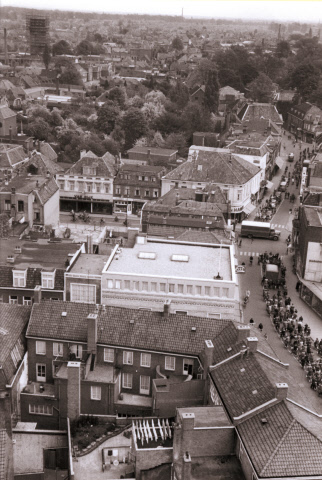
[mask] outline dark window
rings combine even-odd
[[[20,200],[18,200],[18,212],[23,212],[24,210],[24,202]]]

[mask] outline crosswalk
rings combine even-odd
[[[283,224],[271,224],[272,227],[276,229],[283,229],[287,227]]]

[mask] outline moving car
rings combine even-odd
[[[293,162],[294,160],[294,153],[290,153],[288,156],[288,160],[289,162]]]

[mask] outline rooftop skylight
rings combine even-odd
[[[156,259],[156,253],[152,252],[139,252],[138,257],[138,258],[143,259],[148,259],[152,260]]]
[[[173,261],[182,262],[188,262],[189,260],[189,256],[187,255],[178,254],[174,254],[171,256],[171,260]]]

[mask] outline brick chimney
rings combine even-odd
[[[205,340],[204,343],[204,348],[202,352],[201,352],[203,367],[204,368],[203,375],[203,379],[207,378],[209,367],[214,364],[213,363],[214,346],[212,341],[210,340]]]
[[[42,289],[41,285],[36,285],[34,289],[34,303],[40,303],[42,298]]]
[[[170,313],[170,311],[171,299],[167,299],[164,303],[163,310],[163,316],[164,318],[168,318],[168,317]]]
[[[88,353],[96,354],[97,352],[97,314],[93,313],[87,316],[87,349]]]
[[[184,453],[183,460],[182,479],[183,480],[191,480],[191,457],[188,451],[187,451]]]
[[[182,423],[182,442],[181,446],[182,450],[182,454],[190,450],[193,443],[193,433],[195,422],[195,415],[194,413],[190,413],[184,412],[186,413],[182,413],[181,421]]]
[[[247,337],[247,345],[248,353],[256,353],[258,344],[258,338],[256,337]]]
[[[246,342],[247,337],[249,337],[250,329],[251,328],[247,325],[238,325],[237,328],[237,343],[244,341]]]
[[[288,392],[288,384],[286,383],[276,383],[275,386],[275,395],[277,400],[281,401],[286,400]]]
[[[80,414],[80,391],[81,379],[80,375],[81,367],[81,362],[69,361],[67,365],[67,415],[70,420],[75,420],[79,418]]]

